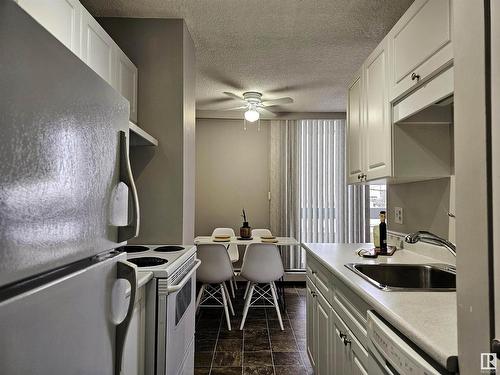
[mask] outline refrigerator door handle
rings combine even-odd
[[[117,279],[125,279],[129,281],[131,289],[129,304],[125,318],[121,323],[117,325],[116,330],[115,346],[116,350],[115,357],[115,375],[120,375],[122,367],[125,342],[127,332],[133,313],[137,287],[136,269],[127,262],[117,261]]]
[[[127,133],[120,129],[120,174],[119,178],[121,182],[125,183],[131,192],[132,196],[132,221],[127,225],[118,227],[118,242],[123,242],[138,236],[139,233],[140,217],[138,195],[133,177],[129,159],[129,145]]]

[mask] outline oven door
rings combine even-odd
[[[159,280],[158,287],[158,310],[157,353],[157,375],[177,375],[183,365],[184,358],[190,354],[187,352],[193,348],[192,344],[194,339],[195,325],[195,302],[196,270],[202,262],[200,260],[196,260],[194,265],[182,280],[177,285],[162,286],[162,282],[167,280]]]

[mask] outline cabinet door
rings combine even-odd
[[[82,13],[82,60],[102,78],[112,86],[115,87],[116,74],[115,53],[115,43],[111,38],[92,16],[90,13],[83,8]]]
[[[350,86],[348,90],[347,128],[348,133],[347,136],[348,173],[347,178],[349,183],[355,183],[360,181],[360,176],[363,170],[362,153],[363,136],[362,125],[362,86],[361,71]]]
[[[364,74],[364,110],[365,118],[364,122],[365,146],[366,179],[371,180],[386,177],[391,175],[391,156],[392,144],[390,110],[390,105],[388,100],[387,75],[387,42],[385,39],[372,53],[366,61],[363,68]]]
[[[137,123],[137,91],[138,71],[136,67],[117,45],[116,50],[118,67],[117,65],[117,76],[116,87],[117,91],[129,101],[130,107],[130,120],[135,123]]]
[[[369,374],[357,356],[353,353],[351,354],[353,354],[351,358],[352,368],[352,375],[369,375]]]
[[[347,333],[347,328],[340,318],[337,314],[333,313],[332,324],[332,347],[333,351],[332,364],[332,374],[348,375],[350,373],[349,358],[349,350],[348,346],[344,343],[343,339]]]
[[[315,343],[316,337],[315,321],[316,317],[316,301],[314,296],[316,293],[314,286],[311,281],[307,277],[306,290],[306,337],[307,353],[309,357],[311,364],[314,369],[316,368],[316,347]]]
[[[29,14],[75,54],[80,57],[80,34],[81,12],[82,5],[77,0],[18,0],[18,4]]]
[[[398,98],[413,88],[413,86],[429,77],[451,62],[453,58],[451,29],[452,25],[452,0],[416,0],[393,28],[388,36],[390,47],[391,60],[390,83],[390,97],[391,101]],[[418,80],[415,75],[419,76]]]
[[[332,346],[331,341],[332,319],[331,308],[324,297],[319,293],[316,294],[316,319],[317,323],[316,326],[317,330],[315,335],[316,339],[316,350],[317,354],[315,374],[320,375],[329,375],[331,372],[331,364]]]
[[[144,287],[137,291],[137,296],[132,316],[128,330],[124,348],[123,365],[121,374],[125,375],[143,375],[145,366],[144,362],[145,348],[145,306]]]

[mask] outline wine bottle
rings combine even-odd
[[[386,221],[386,211],[380,211],[380,222],[379,227],[380,249],[380,253],[382,254],[386,254],[387,252],[387,229],[385,219]]]

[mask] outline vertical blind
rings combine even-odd
[[[271,206],[271,231],[286,236],[293,236],[301,242],[366,242],[369,237],[369,195],[368,188],[363,186],[350,186],[346,184],[346,149],[345,120],[288,120],[286,121],[274,121],[271,125]],[[303,269],[305,265],[304,252],[298,247],[283,252],[285,269]]]

